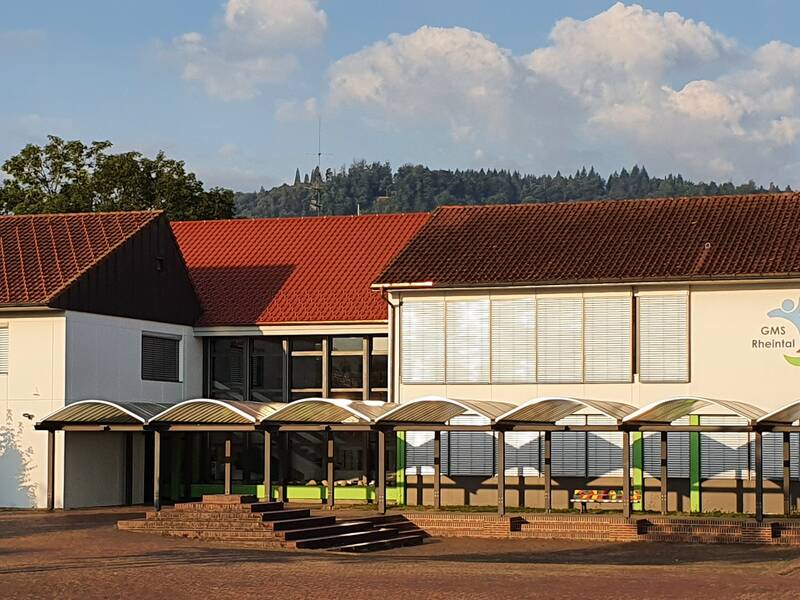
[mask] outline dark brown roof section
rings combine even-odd
[[[632,282],[764,278],[786,278],[800,275],[800,193],[777,194],[510,205],[441,207],[375,281],[375,285],[422,283],[448,287],[459,286]]]
[[[159,211],[133,211],[125,212],[0,216],[0,306],[9,307],[47,306],[53,308],[182,324],[193,324],[200,314],[201,308],[171,229],[163,213]]]

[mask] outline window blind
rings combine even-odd
[[[587,432],[587,439],[588,454],[587,459],[587,472],[589,477],[622,476],[623,451],[622,446],[622,432]],[[600,415],[587,415],[587,425],[615,425],[615,419]]]
[[[645,477],[650,477],[659,478],[661,465],[660,456],[660,433],[656,432],[643,432],[643,450],[644,460],[643,464]],[[671,478],[672,474],[669,471],[669,460],[668,462],[668,474]],[[669,436],[668,438],[668,454],[669,452]]]
[[[9,330],[7,326],[2,326],[0,329],[0,374],[8,374],[9,370]]]
[[[401,308],[401,376],[404,383],[444,383],[445,378],[444,303],[439,301],[431,302],[408,302],[403,304]]]
[[[179,358],[180,340],[176,338],[142,334],[141,346],[142,352],[141,363],[142,380],[148,380],[174,382],[179,381]]]
[[[764,479],[782,480],[783,476],[783,437],[781,433],[765,432],[762,436],[763,464]],[[755,436],[753,435],[750,440],[750,470],[755,477]]]
[[[749,477],[749,434],[745,432],[726,432],[724,433],[700,433],[700,442],[701,477],[707,479],[744,479]],[[737,416],[724,415],[726,416],[700,416],[701,425],[747,425],[747,420]]]
[[[458,475],[491,476],[495,471],[495,441],[493,432],[464,432],[452,431],[447,433],[449,452],[449,475]],[[490,422],[486,418],[475,415],[463,415],[451,419],[450,424],[455,425],[486,425]]]
[[[762,436],[763,460],[764,477],[767,479],[782,480],[783,476],[783,438],[781,433],[765,432]],[[790,433],[790,479],[800,479],[800,433]],[[755,436],[750,434],[750,476],[755,477]]]
[[[689,379],[688,324],[688,295],[670,295],[668,296],[638,296],[639,312],[639,373],[641,382],[685,382]]]
[[[433,464],[433,444],[434,432],[411,431],[407,431],[405,435],[406,459],[406,464],[405,473],[415,475],[428,475],[434,473]]]
[[[505,434],[505,456],[506,463],[505,474],[511,476],[540,476],[541,434],[537,432],[518,432],[510,431]]]
[[[491,305],[491,356],[492,370],[491,377],[493,383],[532,383],[536,379],[535,299],[531,298],[505,300],[492,300]]]
[[[583,376],[582,336],[583,330],[583,298],[565,298],[539,297],[536,304],[537,322],[537,380],[541,383],[581,383]]]
[[[668,435],[668,476],[671,478],[689,478],[690,456],[690,434],[687,432],[670,432]],[[684,416],[672,423],[676,425],[689,425],[689,416]]]
[[[446,371],[448,383],[489,383],[489,300],[449,301],[446,306]]]
[[[586,432],[563,432],[553,431],[552,436],[552,476],[561,476],[584,477],[586,473]],[[572,415],[557,422],[559,424],[586,425],[586,417],[582,415]]]
[[[631,338],[632,334],[632,317],[631,296],[589,296],[584,298],[584,331],[585,381],[589,383],[622,382],[630,382],[632,378]]]

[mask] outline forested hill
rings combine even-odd
[[[293,184],[236,195],[236,216],[241,217],[264,217],[398,212],[429,211],[440,205],[549,202],[589,199],[607,199],[759,193],[783,191],[772,184],[767,189],[751,181],[745,184],[692,182],[679,175],[670,175],[664,178],[650,177],[645,168],[636,166],[629,171],[624,169],[605,178],[592,169],[583,169],[571,175],[528,175],[502,170],[433,170],[421,165],[404,165],[395,172],[388,163],[368,163],[361,161],[337,172],[328,171],[322,176],[317,169],[302,178],[298,169]]]

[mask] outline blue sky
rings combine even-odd
[[[41,142],[49,132],[70,138],[111,140],[119,150],[138,149],[150,155],[163,148],[169,156],[185,160],[206,184],[248,190],[292,179],[296,167],[309,171],[315,162],[317,114],[323,118],[324,166],[337,167],[357,159],[419,163],[446,168],[508,167],[534,173],[568,171],[590,163],[605,171],[643,162],[653,174],[678,171],[697,179],[753,180],[800,186],[800,35],[796,27],[800,5],[791,1],[733,2],[644,2],[637,4],[583,1],[542,2],[449,0],[396,2],[285,0],[139,0],[135,2],[29,0],[0,4],[0,75],[5,85],[0,98],[0,158],[4,159],[29,142]]]

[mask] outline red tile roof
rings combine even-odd
[[[0,217],[0,305],[46,305],[84,274],[110,254],[147,224],[162,215],[157,211],[135,212],[25,215]]]
[[[783,277],[800,275],[800,193],[762,195],[581,202],[548,204],[440,207],[414,239],[377,278],[377,284],[432,282],[437,286],[470,286],[506,284],[558,284],[563,283],[692,280],[707,280],[719,278]]]
[[[384,321],[387,317],[387,307],[379,295],[370,289],[371,282],[429,218],[428,214],[385,215],[180,222],[173,222],[172,226],[204,310],[198,326],[319,322]]]

